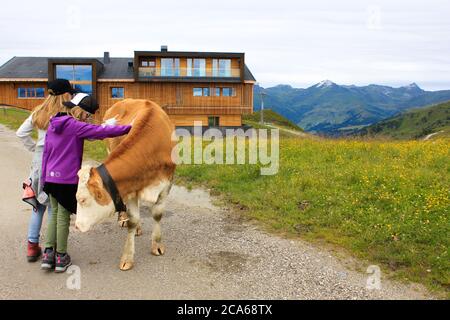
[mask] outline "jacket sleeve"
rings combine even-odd
[[[16,132],[16,136],[21,139],[24,145],[29,151],[34,152],[35,150],[36,143],[31,137],[33,131],[32,116],[31,114],[22,124]]]
[[[106,126],[89,124],[78,121],[75,120],[77,129],[76,128],[76,133],[78,137],[84,139],[101,140],[107,138],[111,138],[119,136],[126,134],[131,130],[132,126],[128,125]]]

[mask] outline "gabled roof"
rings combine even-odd
[[[0,67],[0,78],[10,78],[14,79],[29,78],[39,78],[48,79],[48,59],[60,59],[56,57],[15,57],[10,60]],[[103,58],[89,58],[71,57],[66,59],[97,60],[104,65],[102,73],[98,75],[98,79],[133,79],[133,69],[128,67],[128,62],[132,62],[134,58],[110,58],[110,63],[104,64]]]
[[[57,57],[14,57],[0,67],[0,79],[48,79],[48,59],[60,59]],[[63,59],[83,59],[90,60],[95,59],[103,64],[103,71],[96,77],[99,79],[134,79],[133,69],[128,66],[128,62],[133,62],[134,58],[110,58],[110,62],[106,64],[104,63],[103,58],[87,58],[73,57]],[[244,81],[256,81],[249,69],[245,65],[244,76]]]
[[[0,67],[0,78],[48,78],[48,58],[42,57],[14,57],[8,61]]]

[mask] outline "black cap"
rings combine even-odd
[[[63,103],[66,107],[71,108],[78,106],[82,108],[84,110],[92,114],[93,114],[97,111],[99,107],[95,99],[91,96],[87,94],[83,93],[79,93],[75,94],[71,101],[63,102]]]
[[[61,95],[65,93],[75,94],[77,92],[73,88],[69,81],[65,79],[56,79],[48,82],[48,91],[50,95]]]

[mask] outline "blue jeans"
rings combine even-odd
[[[28,233],[28,240],[33,243],[39,243],[40,232],[43,218],[43,216],[47,208],[46,206],[38,203],[38,206],[36,211],[33,207],[31,217],[29,222]],[[48,219],[51,215],[51,208],[52,207],[48,206]]]

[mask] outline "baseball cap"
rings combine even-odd
[[[72,86],[68,80],[64,79],[56,79],[48,82],[48,91],[50,95],[55,95],[55,96],[64,94],[65,93],[75,94],[77,92]]]
[[[91,96],[85,93],[78,93],[74,95],[74,96],[71,101],[63,102],[63,103],[66,107],[71,108],[78,106],[82,108],[84,110],[92,114],[93,114],[97,111],[99,107],[95,99]]]

